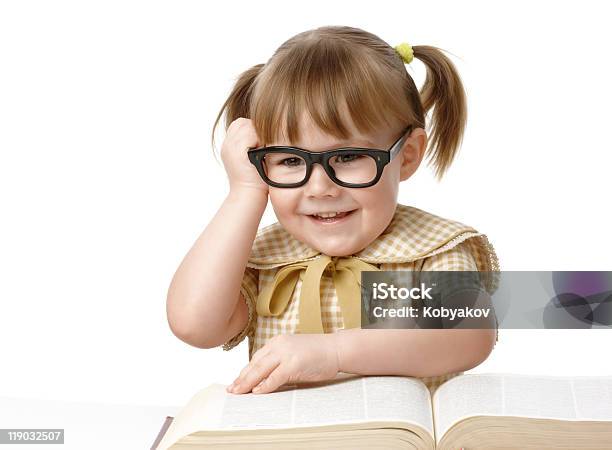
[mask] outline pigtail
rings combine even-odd
[[[225,130],[227,130],[230,124],[236,119],[241,117],[250,119],[250,105],[252,89],[254,82],[264,65],[265,64],[257,64],[242,73],[237,79],[231,92],[221,108],[213,125],[211,142],[214,155],[216,159],[215,146],[215,131],[220,120],[225,112]]]
[[[421,101],[425,114],[433,108],[429,138],[429,145],[428,154],[434,165],[436,178],[440,180],[451,164],[461,143],[467,120],[467,103],[465,91],[457,70],[449,58],[444,55],[440,49],[432,46],[413,46],[414,56],[424,63],[426,67],[426,78],[423,86],[420,91]]]

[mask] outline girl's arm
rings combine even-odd
[[[167,314],[170,327],[175,335],[191,345],[201,348],[210,348],[222,344],[245,327],[248,317],[247,306],[240,293],[240,287],[246,265],[259,224],[267,204],[267,196],[259,190],[243,188],[231,190],[219,210],[182,261],[173,278],[168,292],[167,303]]]
[[[222,160],[229,179],[230,191],[217,213],[196,241],[181,263],[172,280],[167,294],[167,315],[169,324],[174,334],[182,340],[198,348],[212,348],[224,343],[243,329],[248,322],[248,308],[240,292],[240,288],[246,266],[259,225],[267,204],[268,188],[248,159],[246,149],[260,145],[257,134],[251,119],[239,118],[230,123],[221,151]]]
[[[335,339],[338,361],[338,370],[343,372],[366,375],[399,375],[419,377],[427,377],[468,370],[479,365],[488,357],[494,347],[496,333],[494,329],[405,329],[401,330],[365,329],[345,329],[332,334],[330,339]]]

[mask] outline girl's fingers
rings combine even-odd
[[[281,362],[277,359],[267,355],[264,357],[260,358],[257,362],[251,363],[245,368],[235,383],[233,393],[241,393],[248,392],[268,376]]]
[[[232,388],[239,382],[242,381],[243,376],[249,371],[250,371],[255,363],[258,363],[258,361],[269,353],[269,346],[264,346],[255,352],[249,363],[243,368],[238,376],[226,389],[228,392],[232,392]]]
[[[250,361],[251,362],[256,362],[264,356],[268,354],[269,353],[269,349],[270,347],[266,345],[262,347],[254,353]]]
[[[232,384],[236,384],[236,383],[241,381],[245,374],[251,370],[252,370],[253,366],[259,362],[262,358],[268,354],[268,349],[263,347],[256,351],[250,361],[241,371],[238,376],[233,382]]]
[[[253,393],[257,394],[273,392],[274,391],[287,382],[289,378],[288,375],[284,369],[283,365],[278,365],[268,376],[268,377],[259,384],[253,388]]]

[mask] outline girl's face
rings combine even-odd
[[[366,247],[382,234],[392,220],[397,204],[399,182],[409,178],[417,169],[422,159],[426,142],[426,136],[422,128],[416,128],[406,140],[400,153],[386,166],[378,183],[373,186],[365,188],[346,188],[338,185],[331,180],[321,165],[314,164],[310,178],[306,184],[297,188],[277,188],[270,186],[269,193],[272,206],[281,225],[295,238],[321,253],[331,256],[347,256],[357,253]],[[400,136],[401,131],[382,129],[379,133],[365,135],[361,134],[353,127],[351,131],[352,138],[345,142],[321,132],[304,114],[300,122],[301,138],[294,146],[317,152],[348,146],[381,149],[388,149]],[[332,213],[334,212],[350,212],[345,217],[331,222],[326,222],[314,217],[314,213]],[[270,145],[289,145],[289,142],[276,142]],[[397,130],[402,130],[402,126],[398,124]]]

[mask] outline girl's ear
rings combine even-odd
[[[400,177],[400,181],[404,181],[411,177],[421,164],[427,145],[427,135],[423,128],[414,128],[410,135],[405,141],[398,157],[401,157]]]

